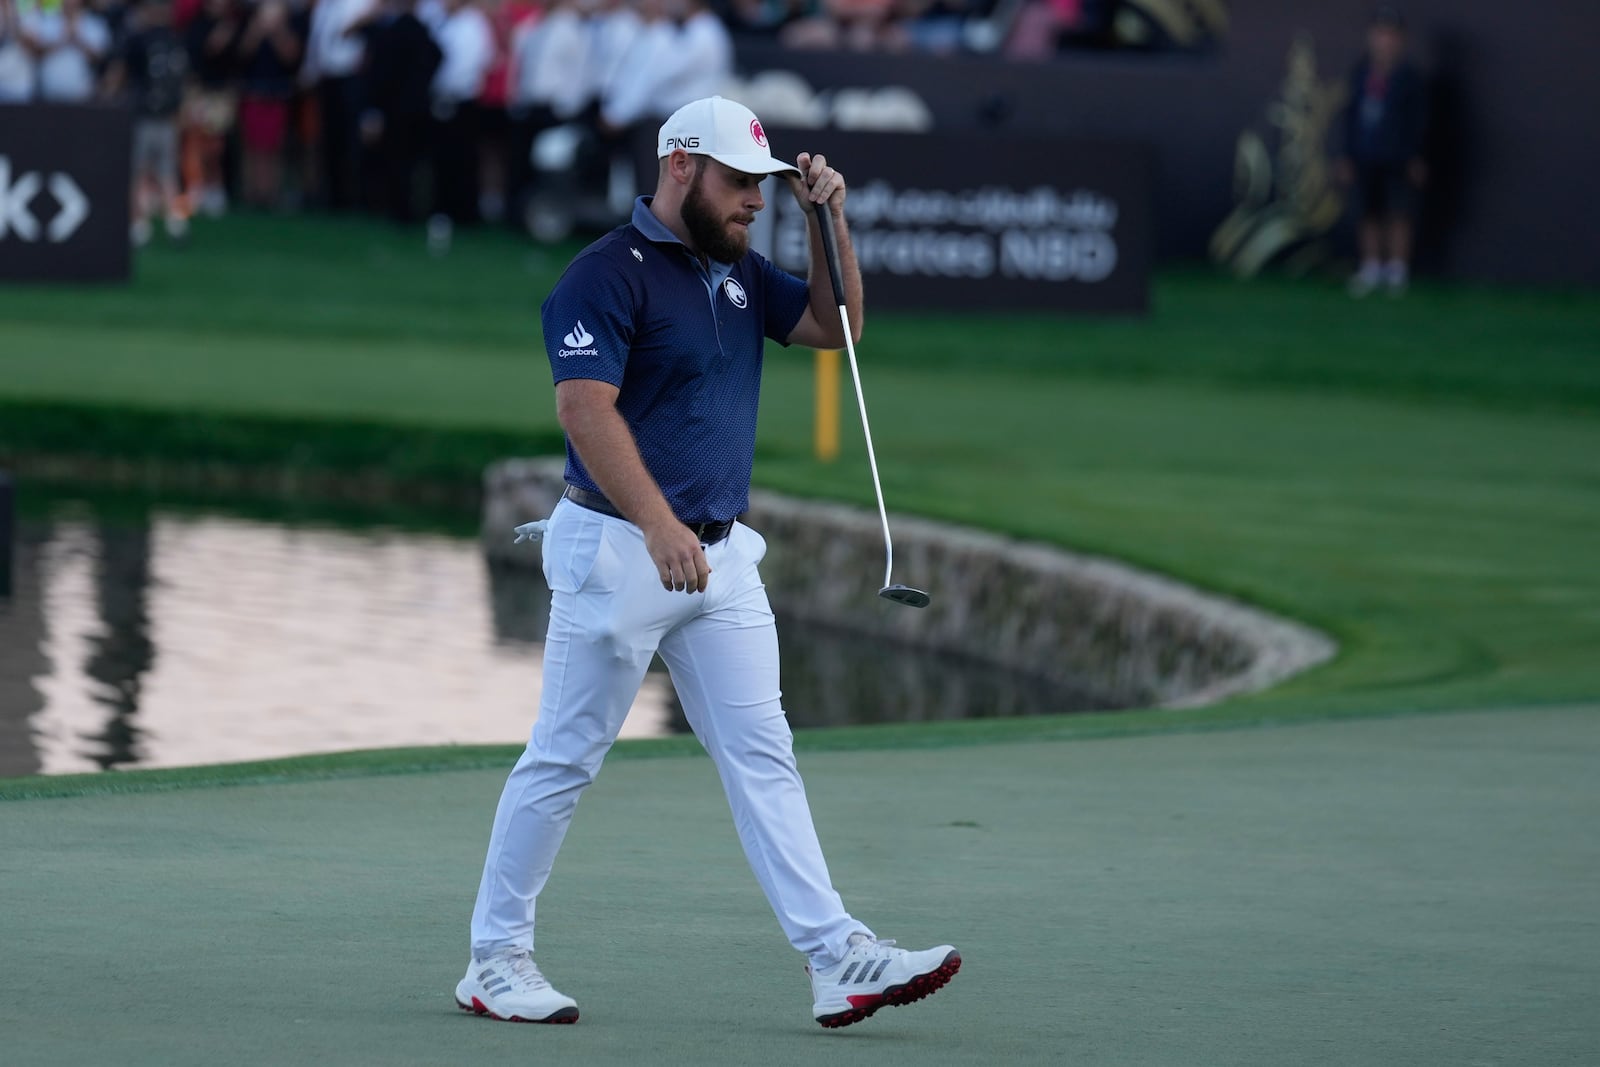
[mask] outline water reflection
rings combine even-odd
[[[42,602],[38,594],[38,553],[35,544],[23,535],[13,547],[11,596],[0,597],[0,775],[11,776],[39,773],[41,767],[30,723],[44,705],[44,696],[37,681],[49,673],[51,665],[45,654],[45,629]]]
[[[431,534],[286,525],[222,516],[153,510],[131,521],[106,521],[82,506],[20,525],[14,596],[0,600],[0,774],[57,773],[131,766],[188,765],[360,748],[457,743],[520,743],[537,711],[540,664],[550,596],[536,567],[490,566],[474,541]],[[785,704],[797,726],[1061,711],[1095,702],[1009,674],[783,622],[780,606]],[[688,729],[660,663],[648,674],[622,736],[654,736]]]
[[[141,681],[153,665],[154,655],[146,600],[150,585],[151,531],[147,522],[114,528],[98,522],[91,527],[96,549],[93,560],[93,589],[103,627],[87,640],[89,654],[83,672],[96,684],[90,687],[92,699],[108,709],[104,730],[85,739],[96,753],[91,758],[103,769],[135,762],[141,731],[135,717],[140,705]]]

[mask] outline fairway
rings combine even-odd
[[[465,926],[500,770],[14,802],[0,806],[0,856],[0,899],[0,1027],[8,1066],[336,1063],[811,1064],[833,1058],[894,1064],[1390,1065],[1593,1064],[1600,1048],[1592,991],[1600,986],[1600,929],[1595,922],[1600,708],[1385,719],[1074,743],[802,755],[802,765],[835,878],[854,913],[903,943],[955,942],[966,966],[935,998],[833,1033],[814,1025],[801,960],[784,942],[741,856],[711,764],[703,758],[613,759],[586,797],[541,907],[540,960],[584,1012],[575,1028],[500,1025],[457,1013],[450,993],[464,963]]]

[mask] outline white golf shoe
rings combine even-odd
[[[575,1001],[555,990],[545,978],[526,951],[507,950],[470,962],[466,975],[457,985],[455,995],[456,1003],[462,1010],[504,1021],[542,1023],[576,1023],[580,1014]]]
[[[961,956],[952,946],[944,945],[916,952],[895,948],[892,940],[875,940],[862,934],[851,935],[851,948],[839,962],[821,971],[808,966],[814,998],[813,1013],[819,1025],[830,1028],[846,1026],[867,1019],[881,1007],[906,1005],[929,996],[947,984],[961,966]]]

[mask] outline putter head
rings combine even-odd
[[[928,593],[899,584],[893,584],[880,589],[879,597],[899,603],[919,608],[927,607],[931,602],[931,598]]]

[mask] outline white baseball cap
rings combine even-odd
[[[720,96],[712,96],[687,103],[670,116],[660,128],[658,135],[658,158],[667,157],[673,150],[682,149],[690,153],[707,155],[733,169],[747,174],[800,173],[798,168],[773,157],[766,135],[754,113],[743,105]]]

